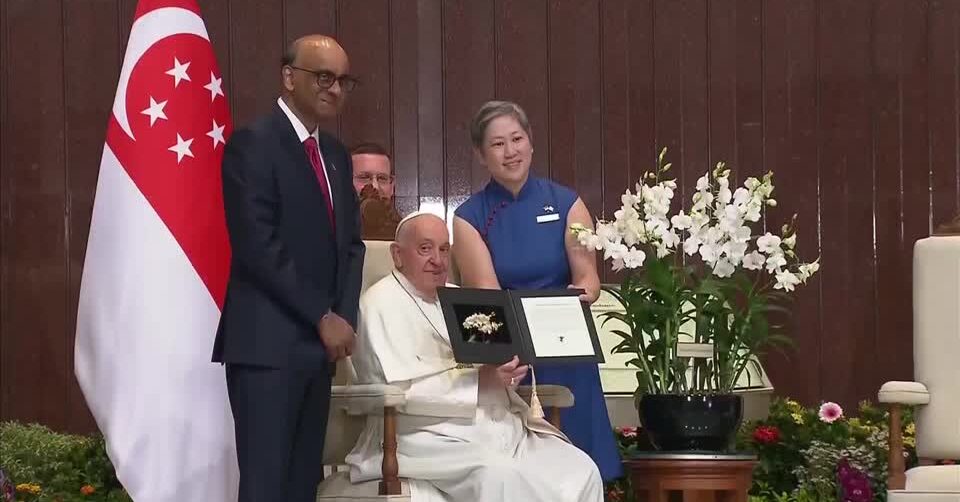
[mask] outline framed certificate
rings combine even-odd
[[[479,363],[502,364],[516,355],[523,364],[542,364],[572,362],[590,362],[601,363],[605,360],[589,306],[578,300],[582,290],[567,289],[559,290],[501,290],[458,288],[439,288],[438,295],[456,360],[461,363]]]

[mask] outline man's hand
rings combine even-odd
[[[505,387],[515,387],[526,375],[528,371],[528,365],[520,365],[518,356],[514,356],[510,361],[500,366],[494,368],[498,379],[502,382]]]
[[[324,316],[318,324],[317,329],[322,342],[324,344],[329,360],[334,362],[351,355],[355,338],[354,329],[342,317],[335,313],[331,312]]]

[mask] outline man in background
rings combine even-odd
[[[362,237],[367,240],[392,240],[401,217],[396,208],[395,193],[395,178],[390,158],[386,150],[378,144],[369,142],[356,145],[350,150],[354,169],[353,185],[360,199]]]
[[[383,147],[378,144],[369,142],[356,145],[350,150],[354,169],[353,178],[354,187],[359,197],[365,186],[369,185],[373,187],[381,198],[393,199],[395,191],[395,179],[389,155]]]

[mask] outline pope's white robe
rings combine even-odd
[[[439,304],[424,299],[401,273],[395,272],[370,287],[360,299],[359,333],[352,359],[359,383],[388,383],[406,390],[406,404],[397,415],[399,476],[408,480],[413,502],[487,501],[602,502],[603,488],[598,469],[589,456],[568,442],[563,434],[541,418],[530,417],[528,405],[512,390],[506,390],[494,374],[482,379],[478,369],[457,369]],[[382,417],[369,417],[357,444],[347,458],[353,483],[381,478],[383,429]]]

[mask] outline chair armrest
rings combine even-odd
[[[929,392],[924,384],[918,382],[902,381],[891,381],[883,384],[878,393],[878,401],[882,403],[908,405],[923,405],[928,404],[930,400],[930,396]]]
[[[541,404],[545,408],[569,408],[573,406],[575,401],[574,396],[568,388],[560,385],[544,385],[542,384],[537,386],[537,394]],[[519,386],[516,390],[517,394],[529,403],[532,393],[532,386]]]
[[[377,384],[365,384],[363,385],[333,386],[331,393],[331,405],[344,410],[349,415],[382,415],[384,408],[395,408],[406,403],[405,392],[396,386]]]

